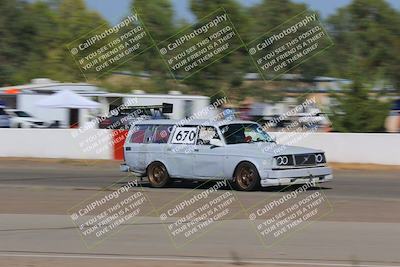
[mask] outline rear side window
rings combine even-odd
[[[151,143],[159,143],[157,144],[167,143],[171,132],[173,127],[173,125],[158,125],[156,127],[154,135],[151,141],[153,142]]]
[[[153,131],[152,132],[153,125],[135,125],[132,130],[132,134],[130,139],[130,143],[147,143],[152,135]]]

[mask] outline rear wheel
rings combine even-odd
[[[170,180],[170,178],[166,168],[161,162],[153,162],[148,168],[148,179],[151,186],[156,188],[160,188],[165,186]]]
[[[241,162],[237,167],[235,173],[235,186],[238,190],[245,191],[251,191],[257,189],[260,185],[260,178],[258,172],[256,168],[253,164],[246,162]]]

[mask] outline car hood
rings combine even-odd
[[[315,149],[296,146],[284,145],[270,142],[268,143],[255,143],[241,144],[227,145],[228,148],[234,150],[231,152],[236,152],[241,154],[256,155],[260,155],[265,156],[265,154],[272,156],[282,155],[295,154],[319,153],[321,153],[324,151]]]

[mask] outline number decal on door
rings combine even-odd
[[[197,131],[197,127],[177,127],[175,131],[172,139],[172,143],[177,144],[194,144],[195,142]]]

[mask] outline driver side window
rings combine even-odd
[[[208,126],[200,126],[199,132],[196,145],[210,145],[210,140],[212,139],[216,139],[220,140],[220,138],[216,129],[214,128],[216,127]]]
[[[246,127],[244,128],[245,142],[248,142],[257,140],[257,132],[255,132],[252,128]]]

